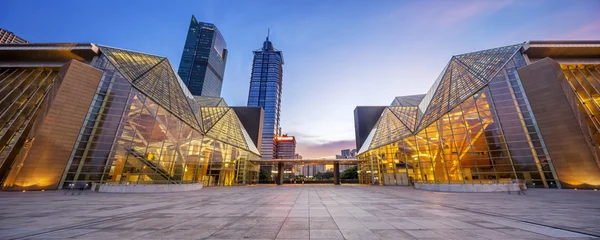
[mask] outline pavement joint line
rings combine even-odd
[[[224,229],[227,225],[224,225],[224,226],[220,228],[211,234],[212,235],[207,236],[207,238],[209,238],[215,234],[216,233]],[[268,201],[266,202],[259,206],[261,207],[268,204],[271,200],[275,199],[277,199],[277,197],[272,198],[270,201]],[[237,219],[239,219],[243,217],[243,216],[247,216],[249,214],[247,213],[246,213],[241,216],[236,218]],[[227,194],[225,195],[237,194],[237,191],[236,193]],[[264,216],[263,218],[265,218]],[[148,235],[147,233],[146,235]]]
[[[110,221],[120,220],[151,212],[152,210],[180,204],[187,204],[197,202],[197,198],[196,200],[185,201],[181,201],[177,202],[167,205],[163,206],[159,206],[135,212],[129,213],[119,214],[116,216],[106,217],[106,219],[79,224],[68,226],[63,227],[46,231],[35,233],[23,236],[11,237],[11,239],[27,239],[33,237],[42,235],[42,236],[50,233],[61,232],[73,229],[79,229],[91,225],[105,222]],[[170,226],[178,225],[174,224]],[[235,194],[234,192],[230,194]]]
[[[460,207],[426,201],[419,199],[415,199],[380,193],[381,194],[398,198],[415,201],[419,201],[439,206],[444,207],[475,213],[506,219],[518,222],[521,222],[539,226],[560,230],[585,235],[596,238],[600,238],[600,236],[592,233],[583,232],[578,230],[574,230],[560,227],[542,224],[529,221],[498,214],[491,213],[480,211],[473,210]]]
[[[165,206],[160,206],[158,207],[152,208],[131,213],[127,213],[116,215],[118,216],[107,217],[104,219],[85,223],[62,227],[55,229],[51,229],[47,231],[30,234],[29,235],[16,237],[10,239],[25,239],[46,234],[65,231],[73,229],[79,229],[90,225],[107,222],[107,221],[111,221],[124,219],[138,215],[141,215],[149,212],[152,210],[159,208],[164,208]],[[170,206],[180,204],[183,202],[178,202],[166,206]],[[195,201],[188,201],[183,203],[188,203]]]

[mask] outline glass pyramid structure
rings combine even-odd
[[[233,110],[228,107],[224,99],[216,97],[205,97],[193,96],[176,73],[167,58],[133,51],[104,46],[99,46],[100,50],[124,77],[138,90],[146,95],[179,118],[190,126],[214,138],[255,153],[260,154]]]
[[[388,144],[420,131],[425,128],[486,86],[521,48],[522,44],[507,46],[453,56],[428,92],[427,94],[396,97],[390,106],[383,111],[378,122],[374,126],[372,131],[361,148],[359,153]]]

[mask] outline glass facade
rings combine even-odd
[[[227,56],[227,47],[224,38],[214,24],[199,22],[192,16],[178,72],[179,75],[192,94],[198,96],[205,96],[220,97]]]
[[[103,75],[78,138],[62,179],[62,186],[67,187],[73,184],[79,186],[90,182],[132,184],[174,184],[203,182],[205,186],[224,186],[249,184],[257,179],[257,167],[248,160],[259,158],[258,151],[249,139],[233,110],[226,108],[225,115],[216,120],[204,112],[211,112],[211,107],[200,109],[195,113],[190,106],[185,88],[181,88],[177,79],[166,60],[152,62],[152,70],[141,75],[134,73],[136,67],[143,72],[145,64],[131,65],[117,59],[131,59],[138,64],[151,56],[137,56],[132,52],[101,47],[103,53],[95,62],[94,66],[104,71]],[[155,94],[155,87],[171,90],[170,94]],[[201,127],[195,116],[207,115],[205,124]]]
[[[0,28],[0,44],[25,44],[29,43],[29,42],[17,36],[13,33],[4,29]]]
[[[398,98],[384,111],[359,152],[358,158],[364,161],[359,164],[360,183],[369,184],[373,183],[395,185],[400,183],[409,184],[403,180],[408,179],[417,182],[447,184],[487,184],[517,179],[524,180],[529,187],[542,187],[551,188],[560,187],[557,177],[532,113],[516,70],[527,63],[518,51],[521,45],[516,45],[456,56],[453,57],[436,82],[430,96],[421,96],[422,102],[415,101],[420,97]]]
[[[589,126],[590,134],[593,138],[592,143],[596,148],[600,148],[600,119],[597,117],[600,116],[600,66],[591,64],[590,65],[574,64],[562,64],[561,66],[569,84],[569,85],[574,92],[579,104],[576,104],[581,112],[584,113],[586,125]]]
[[[31,144],[35,130],[39,128],[40,122],[35,119],[46,115],[52,98],[56,95],[57,88],[60,83],[59,72],[59,68],[27,67],[21,67],[19,68],[0,68],[0,160],[0,182],[3,182],[8,176],[11,166],[19,164],[14,164],[20,154],[21,149]]]
[[[275,137],[279,135],[280,127],[280,111],[282,88],[283,66],[284,62],[282,52],[275,49],[272,44],[267,38],[262,48],[254,52],[254,58],[248,100],[248,106],[261,106],[264,110],[264,115],[262,139],[261,152],[263,159],[273,159],[275,155]]]

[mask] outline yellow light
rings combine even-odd
[[[26,190],[22,190],[22,192],[26,192]]]
[[[577,190],[577,188],[574,188],[574,190]]]
[[[598,191],[598,189],[594,189],[594,191]]]
[[[44,192],[46,190],[43,189],[40,191]]]

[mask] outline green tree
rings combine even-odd
[[[357,166],[353,166],[345,170],[341,173],[341,179],[358,179],[358,177]]]
[[[319,172],[313,176],[317,179],[332,179],[333,177],[333,172]]]
[[[263,181],[270,180],[271,176],[270,175],[266,170],[262,169],[260,169],[259,176],[259,180]]]

